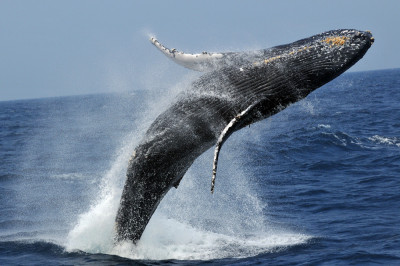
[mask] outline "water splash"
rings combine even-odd
[[[265,205],[258,197],[257,190],[251,182],[252,173],[244,171],[245,153],[242,144],[245,137],[242,133],[234,134],[224,146],[220,160],[220,175],[215,194],[211,195],[209,191],[212,162],[212,150],[207,152],[198,158],[183,178],[178,189],[171,189],[161,203],[146,228],[141,239],[136,246],[126,243],[115,245],[114,240],[115,231],[114,223],[125,178],[127,164],[131,153],[142,137],[145,131],[158,114],[167,108],[173,98],[191,82],[196,75],[188,74],[180,83],[163,92],[163,98],[157,93],[148,101],[146,109],[140,111],[144,114],[139,120],[139,128],[126,137],[117,153],[116,159],[108,171],[103,177],[100,193],[88,211],[80,216],[74,228],[69,232],[65,246],[67,251],[80,250],[91,253],[101,253],[112,254],[135,259],[150,259],[154,260],[165,259],[209,259],[229,257],[245,257],[272,251],[278,248],[303,243],[311,237],[301,234],[287,231],[269,224],[264,213]]]
[[[139,142],[145,131],[158,114],[168,106],[172,99],[182,88],[186,87],[191,78],[189,77],[184,77],[183,81],[165,91],[164,97],[150,97],[152,100],[147,103],[145,110],[141,110],[142,116],[137,119],[140,121],[137,129],[129,134],[121,142],[121,146],[118,150],[109,170],[103,175],[98,194],[93,196],[97,199],[91,205],[90,209],[86,212],[80,215],[74,227],[70,231],[67,236],[67,240],[64,244],[67,250],[81,250],[93,253],[111,253],[114,246],[115,227],[114,229],[115,218],[119,204],[123,186],[125,182],[126,170],[129,159],[134,148]]]
[[[183,179],[178,189],[172,189],[161,203],[149,223],[140,241],[136,246],[128,242],[114,246],[114,221],[122,189],[121,178],[124,174],[126,169],[125,163],[129,157],[129,151],[133,150],[133,144],[127,145],[121,152],[115,163],[104,178],[103,191],[99,201],[94,204],[89,211],[81,216],[78,223],[68,236],[67,250],[77,249],[92,253],[104,253],[117,255],[134,259],[143,259],[160,260],[164,259],[201,260],[231,257],[246,257],[268,252],[272,252],[277,249],[306,242],[310,236],[285,230],[269,224],[263,212],[266,206],[259,198],[256,190],[251,183],[250,174],[242,171],[243,159],[242,152],[237,148],[243,138],[240,134],[232,137],[232,141],[228,142],[221,156],[221,171],[217,192],[212,196],[209,191],[209,176],[211,172],[212,154],[211,150],[199,157]]]
[[[248,257],[267,252],[272,252],[288,246],[304,243],[309,240],[310,236],[285,230],[269,224],[262,210],[266,207],[260,200],[248,174],[242,171],[241,152],[236,150],[237,141],[241,141],[243,136],[235,136],[231,142],[226,143],[225,151],[221,156],[221,172],[217,191],[212,195],[209,191],[209,176],[211,172],[212,156],[212,149],[197,159],[183,179],[178,189],[172,189],[163,200],[147,226],[137,247],[127,242],[115,247],[110,253],[135,259],[163,260],[168,259],[193,260],[204,260],[234,257]]]
[[[135,246],[129,243],[124,243],[114,248],[113,253],[122,256],[134,259],[140,259],[163,260],[169,259],[188,260],[206,260],[236,257],[237,258],[254,256],[261,253],[271,252],[294,244],[305,243],[310,237],[305,235],[286,232],[272,232],[244,237],[232,236],[198,229],[187,224],[179,222],[166,216],[162,215],[158,212],[153,217],[141,241]]]
[[[101,188],[99,198],[91,207],[89,211],[80,215],[78,222],[72,230],[68,233],[66,246],[67,250],[77,249],[94,253],[106,253],[113,248],[113,238],[115,234],[114,223],[116,211],[119,205],[119,199],[122,193],[121,186],[121,180],[125,173],[124,169],[129,158],[128,150],[133,150],[132,145],[128,145],[120,151],[121,153],[117,158],[109,171],[105,174]]]

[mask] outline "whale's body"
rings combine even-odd
[[[204,56],[189,55],[165,48],[154,39],[153,43],[168,56],[186,67],[207,72],[197,80],[163,113],[152,123],[144,138],[135,150],[129,163],[126,182],[116,220],[117,240],[131,240],[135,242],[139,240],[147,224],[163,197],[173,186],[178,187],[180,180],[196,158],[211,147],[216,145],[214,160],[213,179],[212,186],[214,185],[218,156],[221,146],[232,133],[246,126],[275,114],[291,104],[305,97],[313,91],[341,74],[362,58],[373,42],[371,33],[354,30],[337,30],[323,33],[293,43],[251,53],[219,53],[213,54],[203,53]]]

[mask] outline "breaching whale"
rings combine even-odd
[[[178,98],[166,111],[159,115],[151,125],[130,159],[119,208],[116,218],[116,241],[130,240],[135,243],[139,240],[148,222],[165,194],[173,187],[177,187],[185,173],[199,155],[215,145],[211,190],[213,192],[219,153],[223,144],[233,132],[277,113],[289,105],[302,99],[316,89],[340,75],[362,58],[374,41],[371,33],[351,29],[329,31],[288,44],[257,51],[247,52],[186,54],[173,49],[166,48],[153,37],[150,41],[167,56],[185,67],[196,70],[206,72],[185,91],[180,94]]]

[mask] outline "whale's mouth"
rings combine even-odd
[[[360,31],[358,35],[362,38],[366,39],[367,43],[371,45],[374,43],[375,39],[372,34],[370,30],[369,32],[368,30],[366,31],[362,31],[362,32]]]

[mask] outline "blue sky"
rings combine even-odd
[[[141,89],[152,84],[169,86],[190,71],[172,63],[153,47],[148,40],[148,35],[153,34],[168,47],[173,47],[186,52],[217,51],[235,51],[265,48],[293,41],[328,30],[343,28],[353,28],[372,31],[376,41],[368,53],[351,71],[360,71],[400,67],[400,54],[398,49],[400,42],[400,1],[395,0],[375,1],[361,0],[343,1],[308,0],[296,1],[215,0],[189,1],[101,1],[97,0],[77,1],[73,0],[63,1],[36,1],[0,0],[0,101],[18,99],[35,98],[132,90]]]

